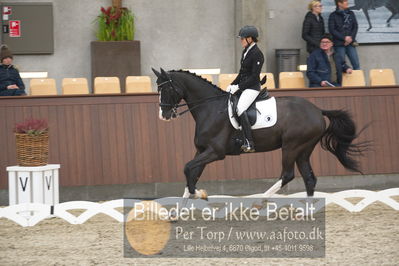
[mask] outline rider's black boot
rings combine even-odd
[[[245,112],[243,112],[239,118],[240,118],[240,122],[242,127],[242,131],[244,135],[244,143],[241,147],[242,151],[247,152],[255,152],[255,148],[252,136],[251,127],[247,114],[246,110]]]

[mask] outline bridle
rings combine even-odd
[[[159,105],[161,107],[171,107],[172,117],[175,118],[183,114],[184,114],[184,112],[180,113],[177,112],[178,108],[184,106],[188,104],[178,104],[180,103],[172,104],[167,104],[160,102]],[[162,86],[169,83],[172,88],[180,97],[181,98],[183,98],[183,96],[175,87],[171,79],[168,79],[168,80],[161,83],[157,85],[158,87],[158,92],[162,93]]]
[[[172,117],[176,118],[196,108],[209,101],[210,100],[222,97],[226,97],[230,94],[220,94],[222,95],[218,95],[199,100],[197,101],[187,102],[183,104],[176,103],[174,104],[159,103],[160,108],[161,107],[171,107]],[[158,87],[158,92],[162,93],[162,86],[169,83],[174,91],[178,94],[181,99],[183,98],[183,94],[174,86],[172,79],[168,79],[168,80],[161,83],[157,85]],[[189,108],[179,113],[178,112],[178,108],[190,105],[194,105],[192,104],[197,104],[191,108]]]

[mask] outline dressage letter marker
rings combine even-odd
[[[25,167],[15,166],[7,167],[9,183],[9,204],[14,205],[22,203],[40,203],[54,205],[59,203],[58,174],[59,165],[45,165],[47,166],[29,167]],[[33,214],[29,211],[23,212],[27,218]]]

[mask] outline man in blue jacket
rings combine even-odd
[[[348,56],[352,65],[353,69],[357,70],[360,69],[360,65],[358,55],[356,49],[357,44],[356,39],[358,28],[358,24],[355,15],[353,11],[349,10],[348,0],[335,0],[336,6],[336,10],[330,14],[329,19],[328,25],[329,31],[332,34],[335,48],[335,51],[344,59],[346,54]]]
[[[333,85],[334,86],[341,86],[342,80],[342,73],[346,73],[351,74],[352,70],[338,54],[334,51],[333,47],[332,36],[329,34],[325,34],[322,38],[320,42],[320,49],[317,49],[310,54],[307,61],[307,76],[309,80],[309,87],[324,87]]]
[[[13,57],[11,52],[7,46],[3,45],[0,49],[0,56],[1,60],[0,71],[0,96],[13,96],[26,95],[25,91],[25,87],[17,69],[12,65]]]

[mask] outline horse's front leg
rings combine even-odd
[[[197,176],[194,186],[195,188],[197,181],[198,183],[199,178],[201,175],[205,167],[205,165],[201,165],[194,169],[194,171],[193,175],[196,176]],[[188,181],[186,186],[182,197],[186,199],[187,202],[187,199],[191,196],[192,196],[189,192],[188,185]],[[196,189],[196,195],[198,191]]]
[[[195,184],[196,184],[206,165],[207,164],[203,164],[196,167],[190,171],[187,166],[187,165],[195,160],[200,153],[198,151],[194,159],[188,163],[187,163],[184,171],[186,176],[187,181],[187,185],[184,190],[181,203],[181,208],[185,208],[187,204],[189,198],[195,198],[206,199],[207,201],[207,193],[203,190],[199,190],[199,191],[195,189]],[[196,178],[194,185],[194,193],[190,193],[188,187],[188,176],[192,176],[196,177],[195,180]],[[176,212],[173,212],[170,217],[171,220],[174,221],[176,220],[177,216]]]
[[[196,194],[195,187],[195,186],[206,165],[209,163],[219,159],[218,155],[210,145],[209,147],[202,152],[201,153],[197,153],[193,160],[189,161],[185,166],[184,171],[186,177],[188,192],[192,195]]]

